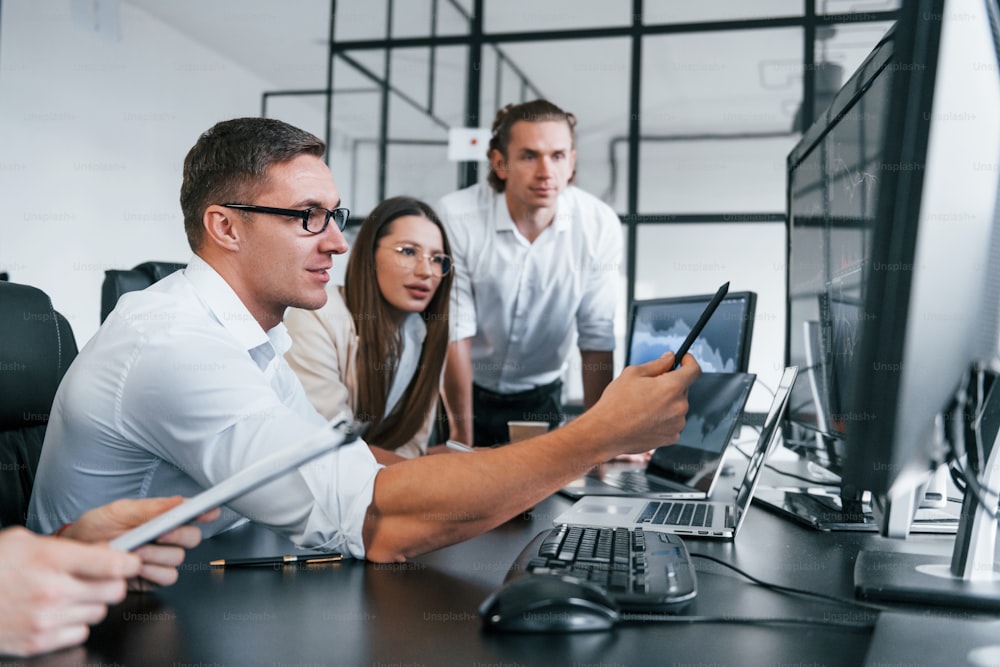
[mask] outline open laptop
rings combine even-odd
[[[605,527],[643,528],[644,530],[697,536],[732,539],[736,536],[747,514],[767,457],[780,440],[780,422],[787,405],[791,387],[797,373],[797,367],[787,367],[784,371],[750,460],[742,483],[737,490],[734,501],[724,502],[709,500],[659,500],[617,497],[584,497],[555,519],[555,523]]]
[[[689,389],[688,397],[689,409],[685,425],[676,444],[657,448],[645,468],[634,468],[635,464],[609,463],[601,465],[564,487],[560,492],[573,499],[589,495],[626,496],[653,498],[707,498],[721,474],[723,459],[728,445],[741,422],[741,417],[756,376],[748,373],[704,373]]]
[[[724,452],[739,424],[754,376],[735,377],[724,374],[745,373],[748,367],[756,300],[754,291],[728,293],[689,350],[701,367],[703,375],[691,390],[689,397],[689,422],[676,445],[658,448],[646,468],[636,468],[634,464],[604,464],[561,489],[564,495],[576,499],[588,495],[622,495],[659,498],[706,498],[721,473]],[[626,347],[626,365],[637,365],[659,357],[665,352],[677,350],[714,295],[705,294],[635,301],[631,309]],[[707,374],[720,374],[713,380]]]
[[[676,351],[712,298],[713,294],[634,301],[631,309],[626,348],[626,365],[638,365],[659,357],[667,351]],[[749,356],[756,302],[755,292],[744,291],[728,293],[689,351],[696,358],[704,373],[746,372],[749,364]]]

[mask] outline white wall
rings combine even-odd
[[[178,201],[183,158],[200,133],[224,118],[259,115],[261,92],[278,88],[127,3],[120,4],[118,40],[95,32],[90,25],[73,21],[70,1],[4,0],[0,31],[0,271],[8,271],[12,281],[34,285],[49,293],[56,308],[68,318],[81,347],[99,326],[101,284],[105,269],[131,267],[145,260],[187,261],[189,255]],[[296,103],[302,106],[291,120],[322,137],[322,118],[303,103],[285,102],[282,109],[291,114]],[[305,118],[317,118],[318,126],[308,126]]]

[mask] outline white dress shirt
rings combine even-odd
[[[510,216],[504,195],[487,186],[475,185],[443,197],[436,210],[445,224],[455,263],[452,306],[452,341],[471,337],[474,383],[500,393],[513,393],[553,382],[561,376],[575,336],[580,350],[611,351],[615,346],[613,322],[622,250],[621,220],[607,204],[571,185],[559,197],[554,221],[531,243],[518,230]]]
[[[52,410],[29,509],[29,528],[48,533],[90,509],[116,499],[175,495],[192,496],[216,484],[277,449],[298,443],[325,422],[308,401],[300,383],[282,356],[291,342],[282,324],[265,333],[224,279],[196,255],[186,267],[143,291],[125,294],[102,327],[76,358],[59,387]],[[359,441],[322,457],[228,504],[231,511],[206,529],[209,534],[232,526],[241,516],[269,526],[302,547],[336,550],[363,558],[362,526],[379,467],[365,443]]]

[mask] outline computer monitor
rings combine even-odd
[[[786,265],[786,332],[785,365],[797,365],[801,369],[792,391],[786,419],[785,445],[839,476],[842,466],[846,417],[843,404],[844,371],[851,366],[851,347],[843,344],[851,322],[836,319],[851,312],[839,306],[860,303],[863,265],[870,254],[871,235],[877,211],[893,71],[893,40],[890,33],[877,47],[836,95],[831,105],[806,132],[787,158],[788,235]]]
[[[667,351],[676,351],[712,298],[711,294],[634,301],[632,309],[627,340],[626,365],[638,365],[659,357]],[[748,291],[728,293],[689,351],[705,373],[747,372],[756,304],[756,293]]]
[[[997,359],[1000,259],[997,242],[1000,165],[1000,22],[995,1],[921,0],[901,5],[899,21],[804,138],[812,140],[790,156],[789,357],[804,356],[806,331],[813,316],[819,328],[821,375],[836,378],[817,402],[808,383],[799,391],[795,420],[834,442],[844,485],[872,492],[884,535],[904,536],[930,472],[980,427],[984,457],[989,455],[997,427],[983,426]],[[983,508],[980,480],[970,479],[961,518],[952,559],[877,551],[862,551],[854,574],[860,596],[1000,608],[1000,587],[993,572],[996,496]],[[817,263],[811,272],[802,258],[810,254]],[[824,344],[823,327],[831,328]]]

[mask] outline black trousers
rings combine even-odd
[[[500,394],[473,384],[474,442],[476,446],[489,446],[509,443],[508,421],[532,421],[547,422],[551,429],[560,425],[564,418],[562,407],[562,380],[557,380],[552,383],[524,391],[511,394]]]

